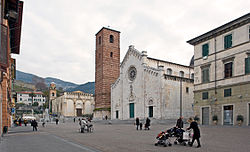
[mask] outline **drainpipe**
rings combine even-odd
[[[182,115],[182,78],[180,78],[180,118]]]
[[[215,42],[214,46],[215,54],[215,74],[214,72],[215,78],[215,97],[217,93],[217,77],[216,79],[217,75],[217,71],[216,73],[217,68],[216,61],[217,60],[216,56],[217,58],[216,53],[217,53],[216,50],[216,37],[214,38]]]

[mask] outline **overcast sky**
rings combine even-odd
[[[188,65],[193,54],[193,47],[185,42],[197,36],[198,36],[245,14],[249,13],[250,4],[249,0],[176,0],[24,0],[22,32],[21,46],[20,55],[13,55],[17,60],[17,69],[43,77],[53,77],[79,84],[95,80],[95,35],[103,26],[112,28],[121,32],[120,38],[121,52],[121,61],[122,61],[128,49],[128,45],[134,45],[137,50],[141,51],[146,50],[149,57],[160,59],[181,64]]]

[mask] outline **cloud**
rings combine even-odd
[[[250,1],[244,0],[240,0],[236,1],[230,0],[211,1],[207,0],[200,1],[194,0],[178,0],[174,1],[168,0],[125,0],[83,0],[76,0],[72,1],[66,0],[45,0],[41,1],[37,0],[24,0],[23,25],[22,30],[21,51],[21,55],[14,55],[17,59],[17,69],[44,77],[54,77],[80,84],[95,80],[95,34],[104,26],[109,26],[117,30],[121,31],[121,61],[125,55],[129,45],[133,44],[140,51],[144,50],[148,51],[148,55],[151,57],[169,61],[181,64],[188,65],[193,53],[193,47],[185,42],[188,40],[204,33],[241,16],[249,12]]]

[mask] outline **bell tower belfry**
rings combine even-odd
[[[106,117],[110,118],[111,96],[111,84],[114,83],[119,76],[120,72],[120,32],[109,28],[103,27],[96,35],[96,42],[95,63],[95,107],[94,118],[99,119]]]
[[[52,112],[52,100],[56,98],[57,96],[56,85],[53,81],[50,85],[49,90],[49,111]]]

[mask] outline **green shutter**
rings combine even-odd
[[[250,72],[250,57],[246,58],[245,59],[245,74],[249,74]]]
[[[224,38],[224,48],[226,49],[232,47],[232,34],[228,35],[227,34]]]
[[[203,58],[204,56],[208,56],[209,50],[209,45],[208,44],[204,44],[203,46],[202,44],[202,54]]]

